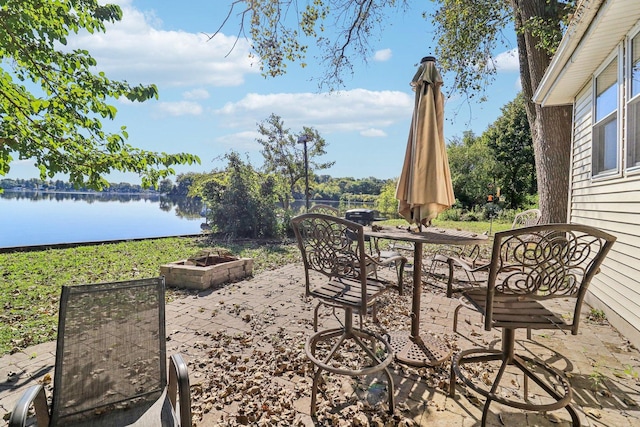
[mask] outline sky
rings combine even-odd
[[[422,12],[434,6],[431,2],[414,2],[415,10],[391,12],[378,38],[370,40],[372,52],[365,62],[355,57],[353,73],[344,76],[345,86],[333,92],[319,89],[317,80],[323,73],[322,65],[316,63],[312,46],[305,69],[296,64],[288,64],[288,73],[275,79],[261,76],[257,60],[249,56],[249,41],[237,38],[238,22],[235,12],[224,30],[211,40],[207,37],[216,31],[227,15],[231,1],[191,0],[187,2],[144,0],[110,0],[123,8],[123,20],[108,25],[106,33],[83,34],[69,38],[69,47],[87,49],[98,62],[97,71],[104,71],[110,79],[125,80],[132,84],[157,84],[160,98],[141,103],[112,100],[118,112],[114,123],[103,123],[106,129],[116,130],[125,124],[129,136],[128,143],[137,148],[167,153],[188,152],[199,156],[202,164],[176,167],[176,173],[207,172],[227,165],[222,156],[232,150],[237,151],[255,167],[262,166],[261,146],[256,142],[258,125],[273,113],[281,117],[286,128],[298,135],[305,126],[315,128],[327,142],[326,153],[319,161],[335,161],[334,166],[318,173],[339,177],[391,179],[399,176],[405,151],[415,95],[409,84],[422,57],[433,54],[434,37],[430,22],[422,18]],[[514,43],[494,52],[498,74],[488,93],[488,101],[481,104],[470,104],[455,95],[445,101],[445,139],[460,138],[467,129],[479,135],[500,116],[500,109],[514,98],[520,88],[517,58]],[[39,177],[32,161],[12,161],[10,173],[4,178],[28,178]],[[106,178],[111,182],[140,183],[140,178],[131,174],[114,173]],[[445,75],[443,91],[447,92],[451,84],[449,77]]]

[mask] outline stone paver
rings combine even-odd
[[[278,336],[299,354],[306,339],[312,332],[312,319],[315,302],[304,297],[303,270],[301,265],[292,264],[215,290],[207,290],[171,301],[166,309],[169,354],[180,352],[188,362],[192,387],[199,410],[194,412],[195,426],[234,425],[241,422],[256,426],[258,421],[240,418],[247,401],[211,399],[204,404],[216,372],[211,370],[212,360],[224,367],[227,362],[224,358],[232,354],[234,370],[241,364],[235,359],[246,362],[247,376],[257,374],[250,364],[262,362],[259,356],[287,351],[273,337]],[[534,331],[530,342],[523,331],[517,338],[517,351],[538,358],[567,373],[574,390],[574,404],[585,426],[640,426],[640,353],[609,325],[596,324],[586,319],[589,309],[585,307],[579,335],[574,336],[558,331]],[[412,419],[420,426],[480,426],[483,399],[459,385],[454,398],[447,394],[448,365],[438,368],[415,368],[393,363],[397,415]],[[457,303],[457,299],[447,299],[443,292],[425,285],[421,309],[421,332],[434,334],[450,343],[455,350],[491,345],[499,347],[500,335],[498,331],[484,332],[479,314],[466,310],[461,311],[458,335],[452,332],[452,315]],[[0,414],[6,417],[25,388],[53,374],[55,343],[46,343],[0,358]],[[311,370],[275,375],[270,386],[277,391],[273,399],[289,397],[292,403],[287,410],[297,412],[296,425],[311,426],[317,423],[309,414]],[[489,426],[570,426],[566,412],[558,411],[548,414],[524,412],[493,403],[488,422]],[[411,285],[408,272],[405,296],[394,299],[395,303],[381,306],[379,313],[381,324],[409,325]],[[384,401],[385,391],[367,378],[358,381],[345,377],[342,388],[346,394],[353,393],[362,404]],[[324,307],[320,312],[321,328],[336,324],[332,311]],[[319,405],[332,406],[325,394],[319,393]],[[344,405],[337,405],[333,411],[347,410]],[[271,402],[257,402],[267,410]],[[515,393],[519,392],[520,384],[514,384]]]

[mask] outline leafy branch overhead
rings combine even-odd
[[[88,51],[80,49],[71,51],[65,48],[68,36],[84,31],[91,33],[105,31],[105,23],[119,21],[123,16],[119,6],[111,4],[101,5],[95,0],[60,1],[50,0],[35,2],[20,0],[7,0],[0,3],[0,124],[0,176],[9,173],[11,161],[17,160],[33,160],[40,173],[41,180],[59,173],[69,175],[69,181],[76,185],[100,189],[108,185],[105,175],[113,171],[134,172],[141,176],[143,186],[155,186],[159,180],[173,173],[173,165],[199,163],[198,157],[187,153],[171,154],[147,151],[133,147],[125,142],[129,136],[123,125],[118,132],[111,133],[104,130],[102,120],[115,120],[117,109],[106,100],[122,98],[138,102],[158,97],[157,86],[132,85],[124,81],[112,81],[102,72],[94,72],[97,63]]]
[[[390,13],[407,9],[410,2],[406,0],[315,0],[311,1],[285,0],[233,0],[226,16],[211,38],[222,32],[225,27],[233,25],[229,22],[232,16],[239,15],[240,23],[235,31],[238,37],[244,37],[250,40],[253,53],[261,60],[261,69],[264,76],[274,77],[286,74],[288,63],[298,63],[303,68],[307,66],[309,43],[315,43],[320,51],[319,57],[313,59],[324,67],[325,75],[320,79],[320,86],[327,86],[333,88],[343,85],[344,75],[353,71],[353,59],[366,60],[373,51],[370,41],[377,38],[384,25],[386,17]]]

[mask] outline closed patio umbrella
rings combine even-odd
[[[428,226],[433,218],[453,205],[455,200],[443,133],[444,115],[444,100],[441,91],[442,79],[435,65],[435,58],[428,56],[423,59],[411,83],[415,91],[415,103],[403,166],[396,190],[396,197],[399,201],[398,213],[410,223]]]
[[[455,203],[443,132],[444,99],[441,91],[442,79],[435,65],[435,57],[424,57],[411,83],[415,91],[415,103],[403,167],[396,190],[396,197],[399,201],[399,213],[410,223],[418,224],[419,232],[411,232],[416,236],[424,234],[421,229],[422,225],[430,225],[432,219]],[[422,239],[414,239],[413,294],[412,298],[411,331],[407,337],[404,333],[390,335],[390,343],[399,361],[417,366],[438,365],[450,357],[451,350],[429,334],[420,336],[421,280],[423,244]]]

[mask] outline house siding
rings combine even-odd
[[[587,85],[575,98],[574,109],[569,221],[593,226],[616,235],[618,239],[602,265],[600,273],[594,277],[586,302],[593,307],[604,311],[610,323],[626,336],[632,344],[640,348],[640,290],[638,284],[640,273],[640,193],[640,176],[626,176],[599,181],[592,181],[591,173],[592,85]]]

